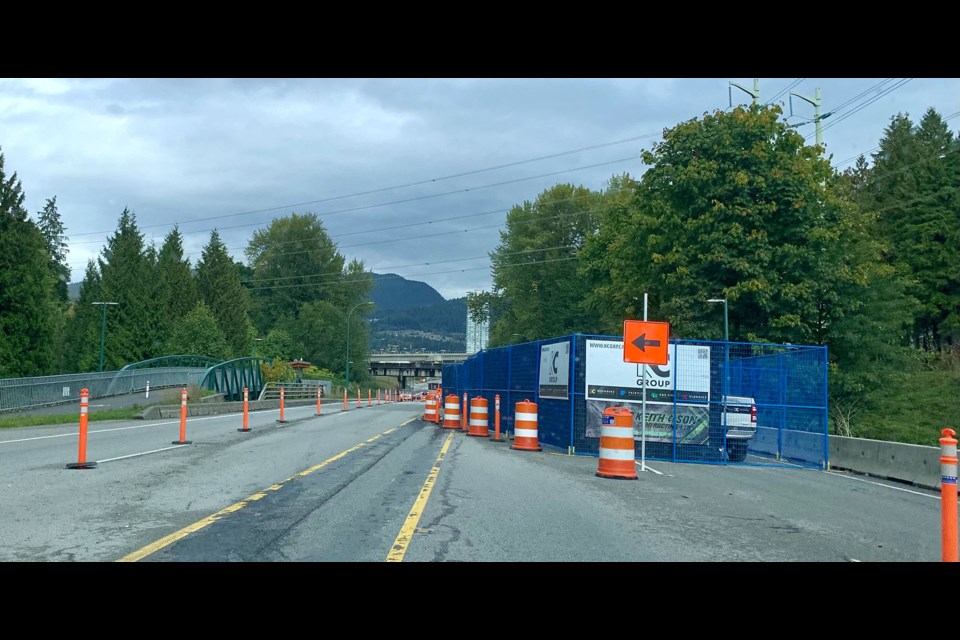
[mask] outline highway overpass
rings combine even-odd
[[[407,388],[407,378],[433,378],[441,376],[443,364],[461,363],[471,354],[463,353],[445,353],[371,353],[370,358],[369,370],[371,375],[396,377],[401,388]]]

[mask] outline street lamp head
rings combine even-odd
[[[725,301],[727,300],[723,299],[711,298],[713,299],[709,299],[706,301],[710,303],[727,302]]]

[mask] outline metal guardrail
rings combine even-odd
[[[148,383],[154,388],[199,384],[205,369],[190,367],[155,368],[118,371],[0,379],[0,412],[12,410],[46,406],[79,401],[81,388],[87,388],[91,399],[137,392],[145,390]]]
[[[292,400],[315,399],[318,386],[323,388],[323,385],[312,382],[305,382],[301,383],[293,382],[282,383],[272,382],[267,382],[264,386],[257,400],[279,400],[280,386],[284,386],[284,396],[285,400]],[[321,393],[325,395],[326,388]]]

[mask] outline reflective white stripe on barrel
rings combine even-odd
[[[479,426],[484,427],[488,426],[488,422],[486,418],[478,419],[471,418],[469,421],[469,426]]]
[[[531,422],[537,422],[537,414],[532,413],[520,412],[515,412],[515,420],[518,422],[522,421]]]
[[[627,427],[607,425],[601,425],[601,437],[628,438],[631,440],[631,447],[634,436],[634,431],[633,427]]]
[[[459,411],[459,403],[444,403],[444,408],[449,411]]]
[[[477,413],[488,414],[488,406],[480,406],[476,404],[472,404],[470,408],[471,413]]]
[[[514,437],[522,437],[537,438],[538,434],[538,431],[534,429],[535,430],[528,429],[516,428],[514,431]]]
[[[627,449],[612,449],[600,447],[599,452],[601,458],[616,460],[635,460],[635,453],[633,448]]]

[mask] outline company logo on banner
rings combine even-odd
[[[629,404],[634,414],[635,438],[640,439],[641,407],[645,390],[647,401],[647,441],[669,442],[676,436],[680,443],[698,444],[707,437],[708,404],[710,397],[710,350],[707,346],[669,344],[667,365],[646,365],[623,362],[623,341],[587,339],[585,345],[585,374],[587,409],[586,437],[599,437],[599,417],[605,407]],[[642,367],[646,367],[646,389],[643,388],[643,372]],[[675,379],[673,367],[678,366]]]
[[[569,359],[570,342],[546,344],[541,345],[539,380],[538,392],[541,399],[568,399]]]

